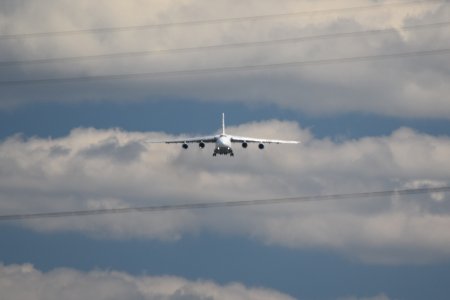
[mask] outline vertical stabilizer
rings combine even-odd
[[[226,114],[222,113],[222,134],[225,134],[225,115]]]

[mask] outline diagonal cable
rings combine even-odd
[[[376,29],[360,31],[354,31],[306,36],[271,40],[222,44],[211,45],[192,47],[185,47],[179,48],[125,52],[109,53],[93,55],[49,58],[23,60],[7,61],[0,61],[0,67],[20,65],[33,64],[57,63],[74,62],[85,60],[106,59],[147,56],[152,55],[174,53],[192,52],[197,51],[209,51],[234,48],[240,48],[256,46],[265,46],[279,44],[295,43],[307,41],[330,39],[341,38],[389,33],[398,30],[410,31],[436,28],[450,26],[450,21],[444,21],[435,23],[410,25],[397,28],[392,28]]]
[[[180,204],[173,204],[154,206],[119,208],[98,209],[92,210],[60,211],[56,212],[31,213],[0,215],[0,221],[51,218],[75,216],[103,215],[136,212],[161,212],[181,210],[192,210],[231,207],[237,207],[261,205],[296,203],[320,201],[340,200],[349,199],[359,199],[379,197],[384,197],[400,195],[411,195],[426,194],[444,192],[450,192],[450,186],[443,186],[443,187],[394,190],[356,193],[321,195],[301,196],[295,197],[267,199],[234,201],[212,202],[207,202]]]
[[[289,68],[297,68],[307,66],[335,64],[392,59],[397,58],[407,58],[423,56],[440,55],[446,55],[450,54],[450,48],[440,49],[407,52],[386,54],[366,56],[360,56],[303,61],[280,63],[276,63],[260,65],[249,65],[230,67],[222,67],[199,69],[195,69],[171,71],[165,71],[141,73],[114,74],[110,75],[100,75],[62,78],[53,78],[31,79],[0,81],[0,87],[42,84],[67,83],[76,82],[84,82],[104,80],[139,79],[140,78],[155,78],[175,76],[200,75],[207,74],[247,71],[256,71]]]
[[[443,0],[414,0],[412,1],[406,1],[382,3],[377,3],[369,5],[340,8],[326,9],[294,12],[262,15],[241,17],[213,19],[206,20],[186,21],[167,23],[140,25],[115,27],[93,28],[44,32],[20,33],[0,35],[0,40],[34,38],[51,37],[98,33],[108,33],[157,29],[172,27],[204,25],[226,23],[234,22],[257,21],[267,20],[277,18],[281,18],[299,16],[308,16],[316,14],[335,13],[350,11],[357,11],[375,9],[387,7],[405,6],[421,4],[446,3],[449,1]]]

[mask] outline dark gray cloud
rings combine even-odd
[[[109,158],[117,162],[127,163],[139,159],[140,154],[145,151],[145,147],[139,142],[135,141],[120,145],[118,140],[114,138],[111,138],[82,150],[79,154],[89,159],[90,158]]]

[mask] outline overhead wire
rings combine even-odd
[[[450,54],[450,48],[438,49],[418,51],[365,56],[359,56],[302,61],[287,62],[281,63],[276,63],[257,65],[251,65],[197,69],[180,70],[139,73],[133,73],[106,75],[82,76],[78,77],[56,78],[28,79],[0,81],[0,87],[11,86],[33,85],[38,84],[72,83],[105,80],[135,79],[144,78],[158,78],[172,76],[177,76],[198,75],[219,73],[247,71],[258,71],[265,70],[311,66],[333,64],[347,63],[400,58],[407,58],[423,56],[440,55],[446,55]]]
[[[121,58],[143,56],[158,54],[179,53],[197,51],[206,51],[257,46],[265,46],[277,44],[282,44],[316,40],[340,38],[388,33],[398,30],[410,31],[436,28],[448,26],[450,25],[450,21],[444,21],[446,22],[441,22],[425,24],[419,24],[400,27],[395,29],[393,28],[377,29],[326,34],[305,36],[299,37],[270,40],[263,41],[243,42],[227,44],[221,44],[202,46],[167,49],[127,52],[109,53],[95,55],[64,57],[9,61],[0,61],[0,67],[20,65],[31,64],[58,63],[71,62],[84,60],[101,59]]]
[[[99,209],[87,210],[59,211],[55,212],[31,213],[8,214],[0,215],[0,221],[7,221],[31,219],[56,218],[62,217],[100,215],[139,212],[161,212],[185,210],[192,210],[218,208],[251,206],[260,205],[268,205],[281,204],[336,200],[353,199],[358,199],[393,196],[403,196],[436,193],[443,193],[450,192],[450,186],[444,186],[442,187],[422,188],[369,192],[338,194],[304,196],[281,198],[250,200],[213,202],[206,202],[179,204],[173,204],[153,206]]]
[[[254,21],[258,21],[279,18],[307,15],[353,11],[376,9],[386,7],[405,6],[421,4],[446,3],[446,0],[414,0],[412,1],[391,2],[383,3],[378,3],[369,5],[339,8],[305,11],[282,13],[240,17],[203,20],[186,21],[143,25],[127,26],[114,27],[94,28],[71,30],[56,31],[24,33],[4,34],[0,35],[0,40],[17,39],[63,36],[96,33],[109,33],[129,31],[147,30],[152,29],[159,29],[169,27],[204,25],[233,22]]]

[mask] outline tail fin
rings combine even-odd
[[[225,134],[225,115],[226,114],[222,113],[222,134]]]

